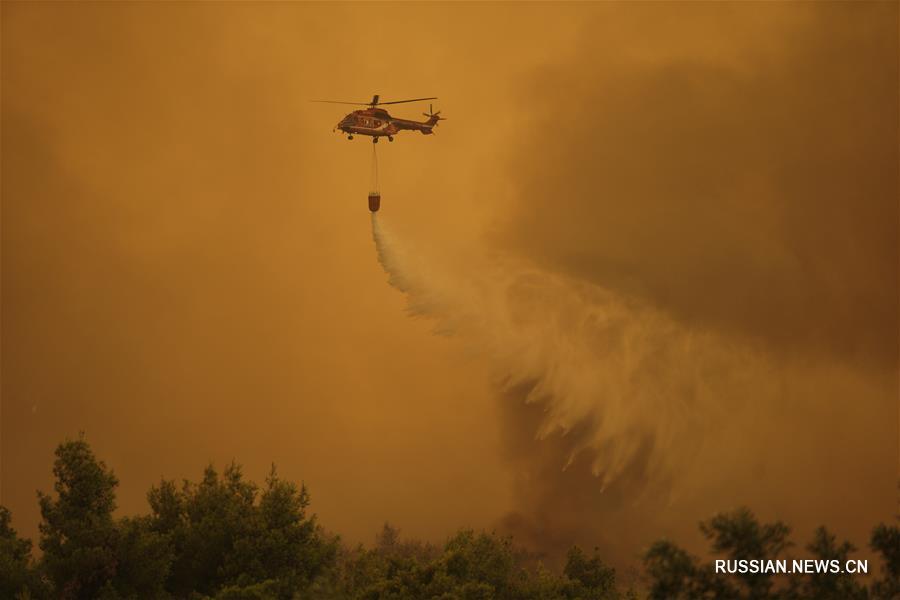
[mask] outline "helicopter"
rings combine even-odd
[[[444,118],[439,116],[441,111],[433,112],[429,103],[429,113],[423,113],[429,120],[422,122],[391,117],[387,111],[378,106],[438,99],[434,97],[385,102],[380,102],[380,96],[375,94],[369,103],[344,102],[325,100],[312,100],[316,102],[367,106],[368,108],[354,111],[347,115],[333,128],[347,134],[347,139],[352,141],[354,134],[371,136],[376,144],[380,137],[387,137],[389,142],[393,142],[393,136],[403,130],[419,131],[423,134],[428,135],[432,134],[434,126]]]

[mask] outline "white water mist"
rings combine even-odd
[[[491,361],[501,385],[534,384],[526,401],[543,404],[544,418],[536,438],[566,434],[576,427],[588,427],[590,434],[572,441],[569,463],[582,451],[592,452],[594,473],[605,486],[650,447],[646,468],[651,477],[665,476],[678,465],[688,463],[719,414],[732,410],[764,391],[751,384],[765,379],[766,364],[751,352],[729,344],[710,333],[689,331],[662,313],[601,288],[506,259],[462,270],[428,260],[402,244],[373,212],[372,225],[378,259],[388,275],[390,284],[407,295],[410,313],[435,319],[438,330],[460,336],[470,348]]]

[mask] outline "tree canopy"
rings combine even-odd
[[[116,517],[116,476],[94,453],[82,436],[58,445],[53,466],[54,494],[37,493],[41,512],[39,558],[32,556],[32,543],[16,535],[9,511],[0,506],[0,597],[23,599],[94,599],[287,600],[295,598],[381,600],[614,600],[643,598],[665,600],[729,599],[734,600],[895,600],[900,598],[900,527],[881,523],[873,531],[869,546],[882,557],[881,572],[867,581],[847,573],[775,575],[771,573],[716,572],[712,560],[785,559],[793,546],[788,525],[781,522],[763,523],[747,507],[719,514],[698,525],[710,544],[711,560],[704,561],[667,540],[656,541],[643,555],[644,575],[641,589],[624,589],[598,552],[571,547],[561,572],[554,572],[516,545],[511,537],[463,528],[441,545],[401,538],[399,530],[386,523],[371,547],[344,545],[337,536],[327,534],[308,510],[311,496],[305,486],[279,478],[274,464],[261,487],[245,478],[240,464],[232,462],[220,472],[208,464],[198,482],[162,480],[148,491],[149,514]],[[806,557],[845,563],[857,549],[821,526],[804,549]]]

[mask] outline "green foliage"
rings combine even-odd
[[[881,553],[884,560],[883,578],[873,582],[868,589],[858,575],[846,573],[813,573],[782,576],[779,585],[774,585],[772,574],[716,574],[712,564],[704,564],[668,540],[656,542],[644,555],[644,567],[649,580],[649,598],[656,600],[716,599],[720,598],[756,600],[771,599],[798,600],[900,600],[900,529],[880,524],[872,534],[871,547]],[[761,524],[749,510],[743,508],[729,513],[722,513],[700,524],[700,529],[711,542],[712,552],[732,560],[789,558],[783,554],[791,544],[788,538],[789,528],[781,522]],[[805,548],[814,560],[835,561],[844,566],[856,548],[847,541],[841,542],[823,526],[816,530],[813,539]]]
[[[276,600],[282,597],[281,592],[282,585],[273,580],[265,580],[265,581],[245,586],[234,585],[230,585],[223,588],[215,595],[214,600]]]
[[[419,542],[401,540],[396,529],[386,523],[371,551],[360,547],[340,552],[335,568],[316,583],[313,597],[326,599],[353,598],[370,600],[431,599],[454,600],[474,599],[593,600],[612,600],[620,597],[615,589],[614,572],[603,564],[595,554],[589,558],[579,550],[572,551],[567,567],[572,575],[555,575],[539,564],[534,568],[527,568],[522,562],[523,553],[516,549],[510,538],[491,533],[462,530],[450,538],[442,548]]]
[[[53,597],[68,599],[95,598],[156,598],[164,594],[161,583],[167,575],[172,558],[166,539],[150,529],[148,518],[114,520],[116,477],[102,461],[98,461],[86,441],[81,438],[61,444],[57,449],[54,467],[56,497],[38,493],[42,517],[40,546],[44,553],[41,562],[41,569],[54,589]]]
[[[572,590],[567,597],[575,597],[585,599],[594,599],[601,600],[607,598],[615,597],[615,570],[604,565],[597,553],[596,548],[593,556],[588,558],[579,547],[573,546],[568,553],[564,573],[567,578],[572,582]]]
[[[481,594],[483,589],[498,598],[509,597],[515,586],[516,575],[511,539],[483,533],[477,534],[471,530],[464,530],[449,540],[444,550],[444,554],[438,564],[439,577],[454,582],[450,587],[459,586],[469,589],[472,595]]]
[[[115,574],[109,582],[112,588],[123,598],[160,598],[165,596],[164,583],[169,573],[173,559],[173,551],[166,536],[160,534],[152,529],[148,517],[126,518],[118,521],[116,525],[116,567]]]
[[[274,466],[263,489],[244,479],[239,465],[230,464],[221,476],[209,466],[198,484],[188,482],[180,489],[167,480],[149,491],[150,516],[114,519],[116,476],[97,458],[83,438],[59,445],[54,466],[56,496],[40,494],[42,569],[53,589],[52,596],[65,599],[199,597],[291,598],[333,564],[337,542],[324,539],[313,517],[305,513],[310,500],[306,488],[278,478]],[[17,588],[40,589],[22,579],[28,574],[29,543],[18,541],[8,524],[8,513],[0,513],[0,569],[9,566],[10,575],[1,581]]]
[[[162,481],[148,492],[149,516],[114,518],[116,478],[82,438],[59,445],[53,465],[55,495],[39,494],[41,560],[31,559],[31,543],[16,536],[8,510],[0,506],[0,598],[77,600],[82,599],[291,600],[299,598],[322,600],[638,600],[635,590],[619,591],[615,571],[604,563],[596,549],[590,555],[577,547],[570,548],[561,574],[552,572],[515,547],[511,538],[492,533],[460,530],[442,546],[401,538],[398,530],[386,523],[371,548],[343,546],[336,536],[326,535],[307,511],[310,500],[307,488],[279,478],[273,466],[262,488],[245,479],[239,465],[230,463],[221,474],[209,465],[198,483]],[[814,600],[900,600],[900,528],[880,524],[873,532],[869,545],[884,558],[881,577],[868,582],[851,574],[835,573],[775,577],[768,573],[715,573],[712,561],[704,562],[665,539],[654,543],[644,555],[648,599],[657,600]],[[714,555],[733,561],[787,559],[790,529],[782,522],[761,523],[744,507],[699,523]],[[820,527],[805,549],[815,559],[845,563],[856,548]]]
[[[194,593],[213,596],[225,590],[262,590],[279,598],[291,598],[296,590],[304,589],[334,561],[335,543],[324,540],[314,518],[305,514],[310,498],[305,488],[280,479],[273,467],[261,495],[256,485],[244,479],[240,467],[233,463],[219,475],[211,465],[207,467],[200,483],[186,482],[179,491],[173,482],[164,481],[147,494],[151,509],[150,528],[170,540],[175,559],[166,586],[168,592],[179,597]]]
[[[649,598],[653,600],[686,600],[724,598],[739,598],[739,591],[723,577],[715,575],[710,565],[699,565],[697,559],[666,539],[653,544],[644,556],[644,566],[650,581]]]
[[[97,459],[83,437],[77,440],[64,442],[57,448],[53,471],[55,478],[56,498],[39,492],[40,511],[42,516],[40,546],[43,551],[42,566],[60,598],[83,599],[96,598],[116,572],[116,530],[112,515],[115,505],[114,491],[118,481],[111,471]]]
[[[883,567],[882,579],[873,583],[871,597],[875,600],[895,600],[900,598],[900,527],[880,524],[873,531],[870,542],[872,549],[880,553],[884,562]]]
[[[779,558],[784,550],[791,545],[788,539],[791,529],[779,521],[769,524],[760,524],[748,508],[740,508],[730,513],[720,513],[708,521],[700,524],[700,529],[712,543],[712,551],[733,560],[747,560],[756,559],[763,560]],[[739,586],[745,588],[747,599],[767,598],[772,585],[772,573],[747,573],[734,576]]]
[[[855,575],[844,573],[837,574],[827,573],[814,573],[794,584],[793,589],[802,598],[812,598],[824,600],[865,600],[868,596],[864,587],[855,581]],[[846,563],[851,553],[856,551],[855,547],[846,541],[838,544],[835,535],[829,533],[825,527],[819,527],[815,532],[813,541],[805,547],[814,558],[824,560],[839,560],[842,565]]]
[[[43,597],[47,592],[32,564],[31,551],[32,544],[30,540],[20,539],[11,525],[11,512],[6,508],[0,505],[0,598],[14,598]]]

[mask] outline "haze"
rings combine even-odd
[[[4,3],[2,7],[2,502],[23,534],[37,534],[36,489],[50,489],[53,447],[81,431],[120,478],[120,512],[145,511],[145,491],[160,478],[196,478],[205,464],[238,460],[256,480],[275,462],[284,476],[306,482],[322,524],[352,541],[368,541],[386,519],[411,535],[438,541],[461,526],[503,529],[548,554],[574,541],[602,546],[611,556],[628,557],[660,535],[689,535],[708,513],[742,504],[793,523],[802,539],[820,522],[862,545],[872,524],[892,518],[897,507],[897,94],[897,3],[614,4],[322,4]],[[379,145],[383,220],[412,261],[395,265],[417,284],[403,293],[390,286],[376,256],[366,207],[371,143],[331,133],[345,107],[309,103],[312,98],[365,101],[377,92],[386,100],[433,95],[446,120],[431,137],[407,132]],[[399,104],[391,113],[415,119],[424,106]]]

